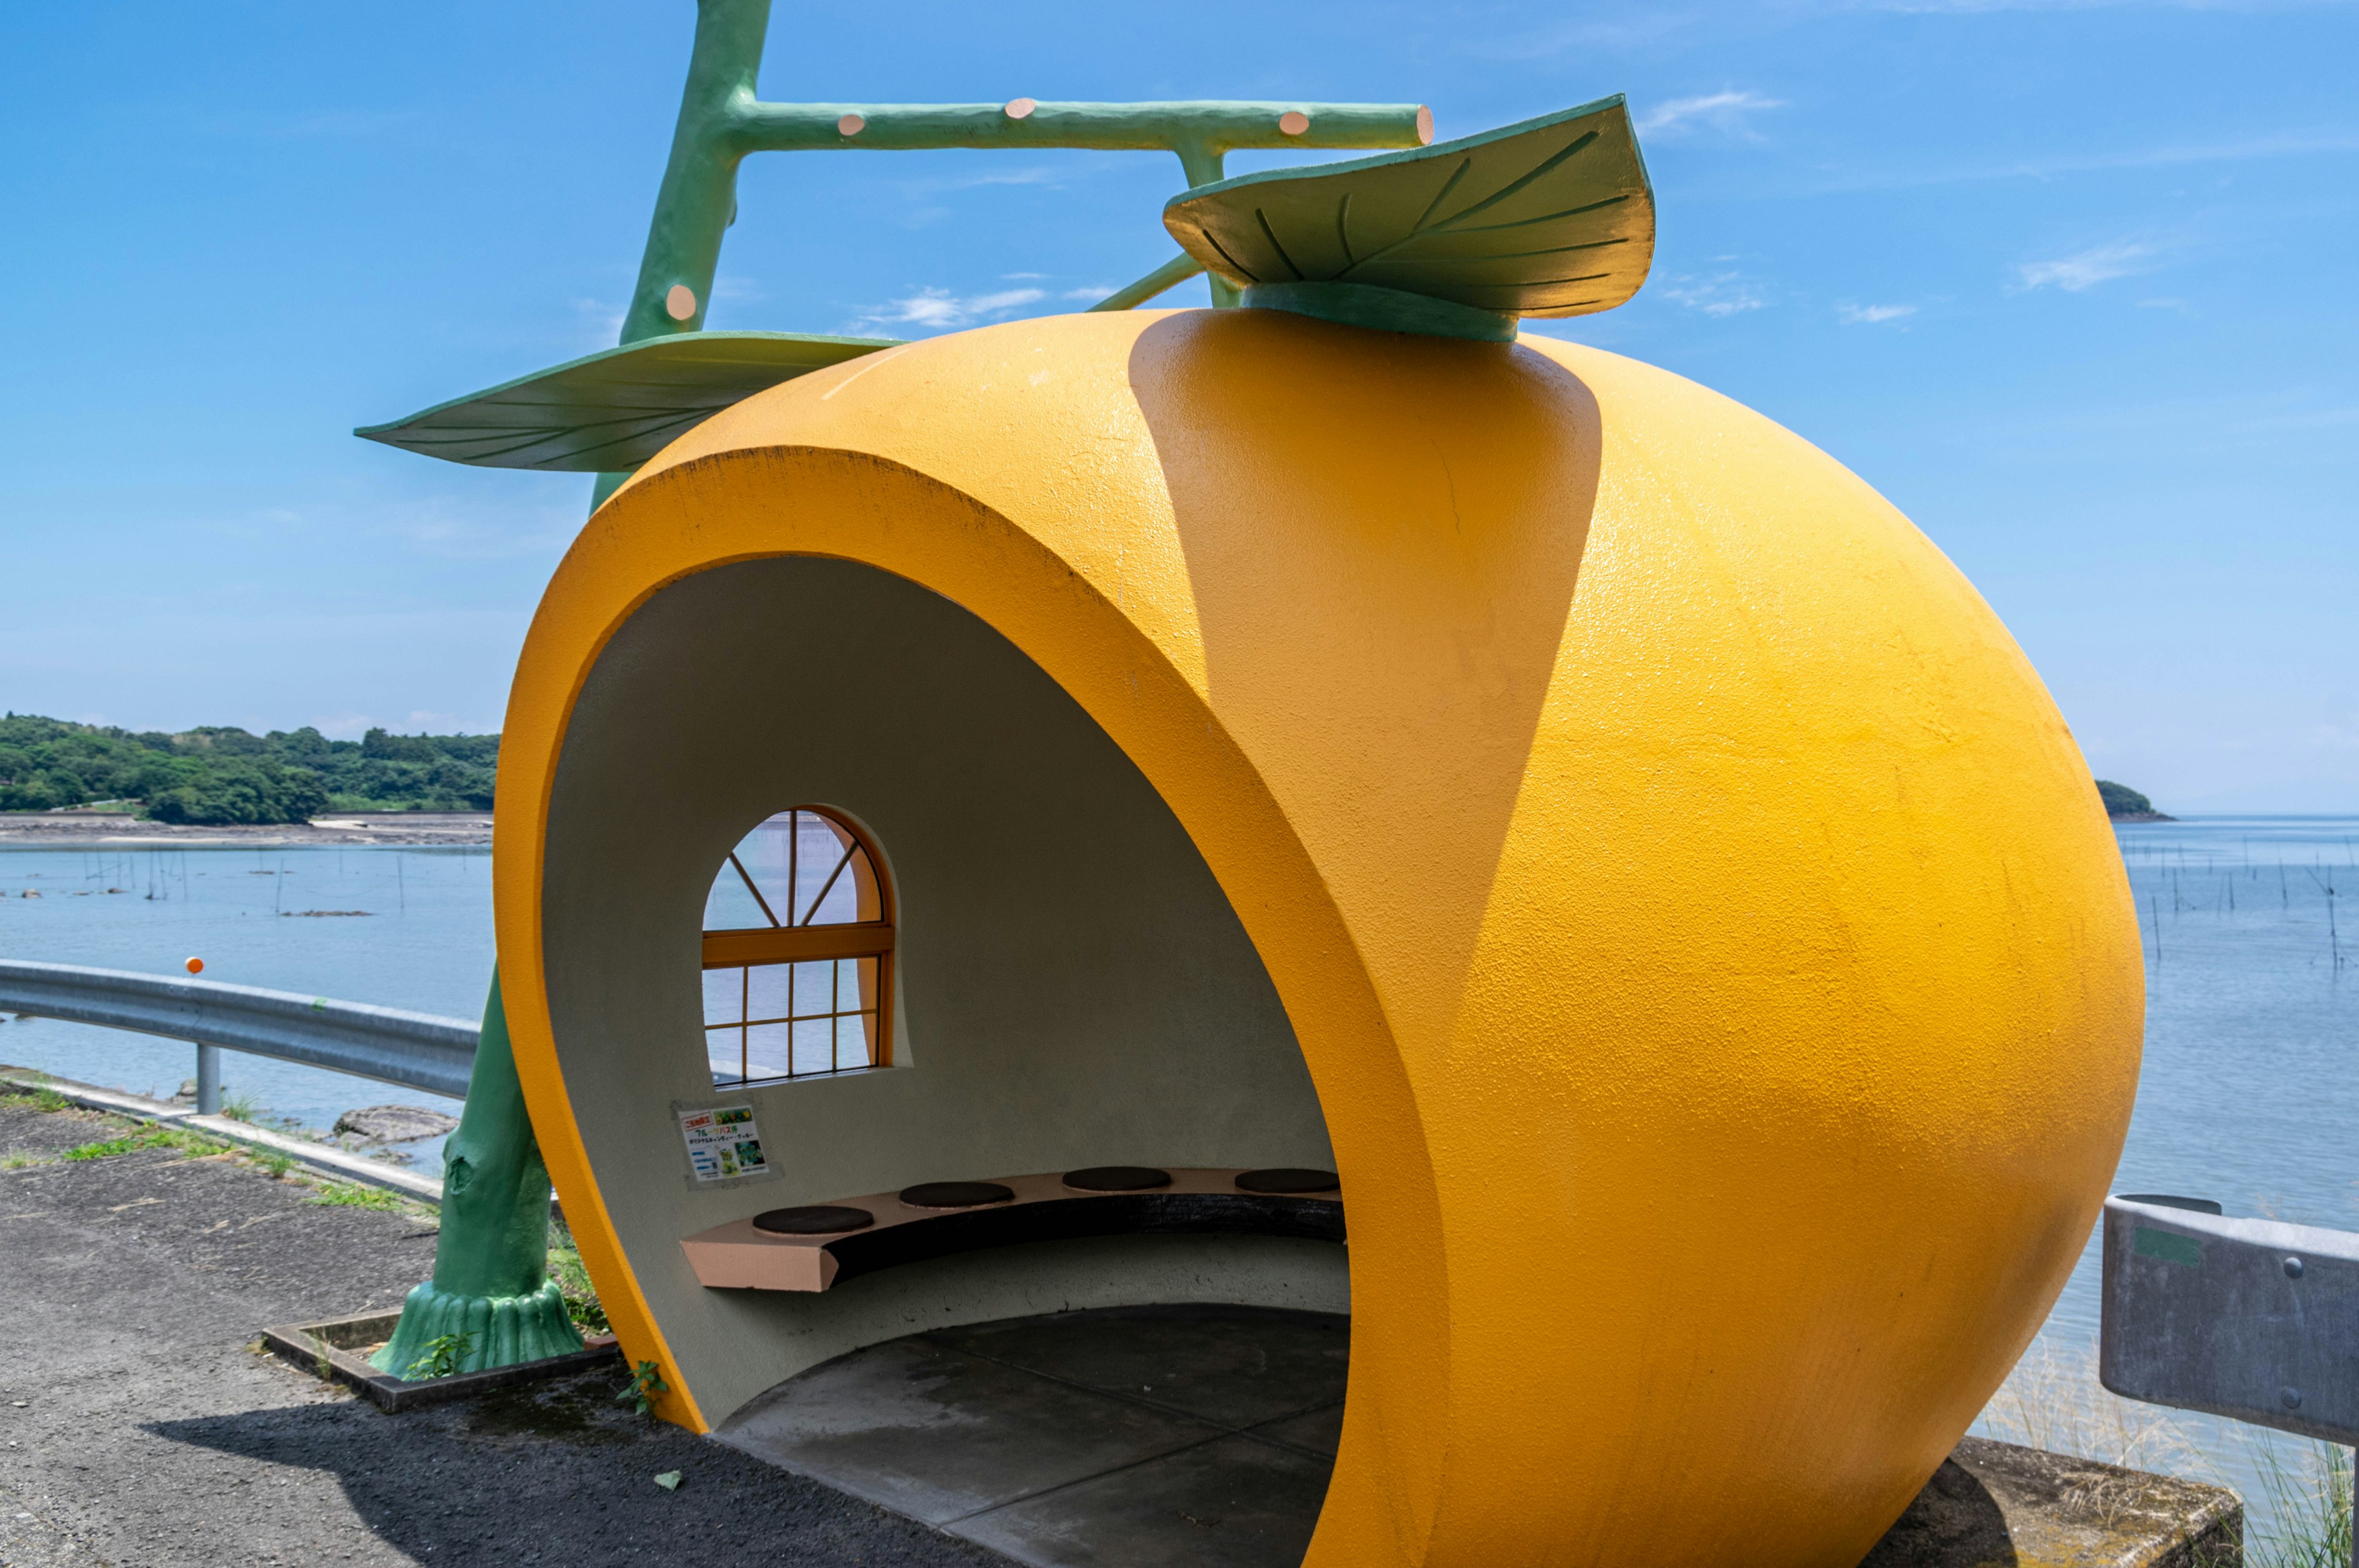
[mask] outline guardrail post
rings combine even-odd
[[[200,1114],[218,1115],[221,1106],[221,1047],[201,1043],[196,1044],[196,1108]]]
[[[409,1292],[392,1338],[369,1361],[379,1369],[402,1377],[425,1354],[428,1342],[446,1335],[469,1335],[469,1348],[458,1370],[474,1372],[567,1354],[582,1347],[559,1287],[546,1273],[550,1184],[536,1141],[514,1062],[495,968],[460,1126],[444,1146],[444,1190],[433,1278]]]

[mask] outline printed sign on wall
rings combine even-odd
[[[751,1106],[731,1106],[680,1112],[680,1121],[692,1169],[699,1183],[728,1180],[769,1173]]]

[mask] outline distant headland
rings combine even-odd
[[[2170,822],[2178,819],[2155,810],[2149,798],[2142,793],[2118,783],[2099,779],[2093,783],[2110,818],[2115,821],[2138,822]]]
[[[483,813],[493,806],[499,735],[396,735],[373,728],[358,741],[327,740],[313,727],[257,736],[235,727],[201,727],[182,733],[138,732],[11,713],[0,719],[0,813],[48,812],[96,807],[165,824],[209,827],[295,825],[336,813]]]

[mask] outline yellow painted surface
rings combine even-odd
[[[2029,665],[1970,585],[1906,519],[1825,454],[1680,377],[1603,352],[1533,338],[1516,347],[1410,338],[1241,309],[1069,316],[938,339],[798,379],[699,427],[596,514],[559,570],[527,641],[506,722],[496,863],[498,939],[520,1072],[565,1208],[633,1359],[667,1357],[600,1209],[552,1051],[538,946],[541,819],[573,697],[606,636],[665,582],[721,562],[792,551],[853,558],[910,578],[971,610],[1048,670],[1134,759],[1192,835],[1264,957],[1300,1040],[1332,1135],[1352,1214],[1353,1364],[1343,1444],[1311,1563],[1854,1564],[1949,1451],[2061,1289],[2114,1165],[2136,1085],[2143,983],[2124,873],[2081,755]],[[688,1390],[664,1413],[701,1425]]]

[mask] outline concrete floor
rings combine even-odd
[[[1296,1568],[1309,1542],[1332,1469],[1345,1385],[1348,1319],[1246,1308],[1160,1307],[1062,1314],[923,1334],[857,1351],[779,1385],[730,1421],[721,1441],[811,1478],[1039,1568],[1122,1563],[1126,1568]]]

